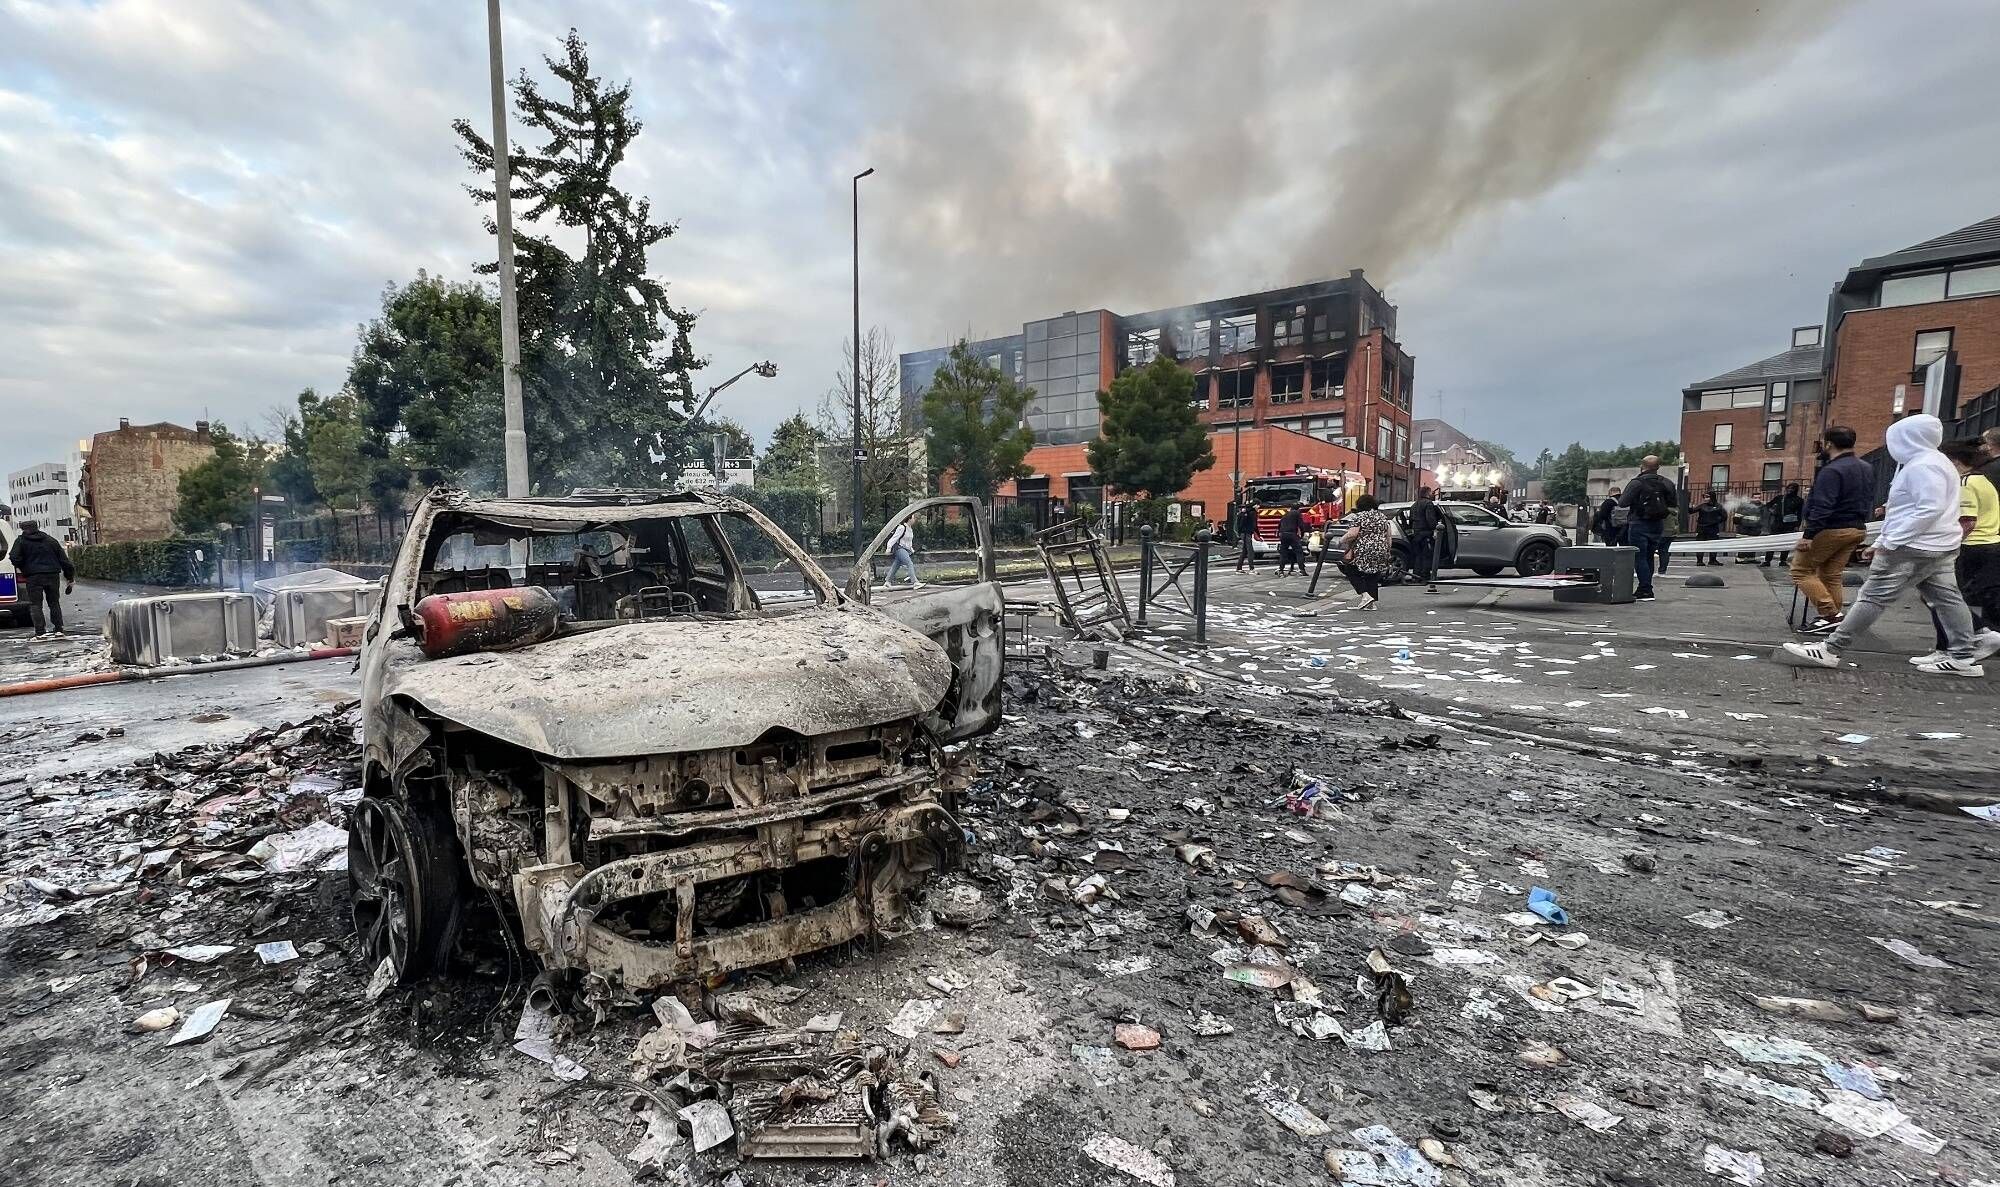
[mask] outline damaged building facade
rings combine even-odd
[[[1000,490],[1025,501],[1102,502],[1102,492],[1091,477],[1086,451],[1103,421],[1097,397],[1121,371],[1165,354],[1196,376],[1195,401],[1211,433],[1216,465],[1197,476],[1179,496],[1218,518],[1230,500],[1237,470],[1244,479],[1305,466],[1349,474],[1384,500],[1410,498],[1417,480],[1411,422],[1414,362],[1397,335],[1397,310],[1358,268],[1345,277],[1128,315],[1098,309],[1027,321],[1019,333],[967,343],[969,350],[1036,393],[1024,418],[1037,443],[1024,460],[1032,475]],[[900,355],[905,421],[917,423],[924,391],[951,351],[950,345]]]

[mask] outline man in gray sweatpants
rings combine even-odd
[[[1886,444],[1899,468],[1889,494],[1883,527],[1874,548],[1870,571],[1859,596],[1835,630],[1822,643],[1786,643],[1776,658],[1789,663],[1837,668],[1842,653],[1912,586],[1935,612],[1946,638],[1945,653],[1913,661],[1919,670],[1936,675],[1981,676],[1984,670],[1974,659],[1974,633],[1970,613],[1957,584],[1955,562],[1960,543],[1958,471],[1937,448],[1942,441],[1942,423],[1932,415],[1912,415],[1889,425]]]

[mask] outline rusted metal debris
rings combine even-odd
[[[1058,618],[1078,636],[1118,640],[1129,630],[1130,620],[1123,595],[1105,543],[1085,520],[1078,518],[1059,523],[1037,533],[1037,549],[1055,594]]]

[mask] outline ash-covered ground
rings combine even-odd
[[[921,1155],[899,1141],[885,1162],[746,1162],[729,1142],[698,1154],[669,1110],[687,1102],[674,1067],[632,1058],[663,1025],[641,1005],[562,1021],[545,1064],[513,1048],[530,970],[482,914],[450,978],[373,1000],[346,926],[345,876],[306,853],[295,871],[258,841],[341,822],[355,754],[346,716],[121,768],[0,783],[0,1181],[38,1184],[323,1183],[933,1183],[1055,1186],[1111,1183],[1874,1184],[2000,1181],[2000,1042],[1996,1030],[1993,824],[1805,792],[1725,769],[1619,762],[1401,718],[1391,708],[1171,674],[1121,651],[1110,670],[1011,675],[1006,726],[979,744],[983,774],[963,808],[973,838],[962,876],[935,898],[942,924],[874,950],[841,950],[719,987],[747,994],[780,1030],[828,1016],[931,1086],[956,1121]],[[201,1004],[231,1002],[206,1040],[167,1045]],[[1527,913],[1533,888],[1552,891],[1566,924]],[[265,964],[253,945],[281,941],[298,957]],[[134,1034],[135,1019],[170,1008],[172,1024]],[[1312,816],[1287,805],[1307,788]]]

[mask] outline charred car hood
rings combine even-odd
[[[484,652],[437,660],[425,659],[410,640],[396,640],[386,665],[383,695],[408,699],[449,721],[559,760],[605,759],[745,746],[779,726],[809,736],[921,716],[935,708],[949,687],[952,667],[940,648],[926,637],[871,610],[824,608],[742,620],[689,619],[636,623],[567,636],[512,651]]]

